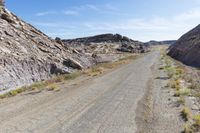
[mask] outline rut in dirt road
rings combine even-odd
[[[137,114],[136,110],[138,102],[142,99],[148,86],[149,79],[154,78],[150,67],[159,60],[159,52],[152,52],[136,60],[131,63],[102,76],[83,83],[72,89],[69,88],[63,89],[55,95],[50,96],[43,94],[29,96],[25,96],[22,98],[13,98],[14,100],[3,103],[0,104],[0,133],[25,133],[29,132],[38,133],[105,133],[133,133],[137,131],[137,127],[135,119]]]

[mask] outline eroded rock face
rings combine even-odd
[[[94,63],[93,58],[79,52],[75,53],[73,48],[66,48],[61,42],[59,43],[54,40],[50,38],[40,31],[36,29],[32,26],[26,23],[10,12],[3,8],[0,12],[0,93],[2,93],[2,90],[6,91],[10,89],[14,89],[21,86],[28,85],[34,82],[48,79],[54,74],[58,74],[69,73],[77,69],[83,69],[89,67]]]
[[[174,58],[188,65],[196,67],[200,67],[200,25],[199,25],[184,35],[173,45],[169,48],[168,56],[169,55]]]

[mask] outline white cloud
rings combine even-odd
[[[71,8],[77,11],[90,10],[98,11],[100,9],[96,6],[91,4],[87,4],[83,5],[74,7]]]
[[[137,39],[143,41],[147,41],[152,39],[159,40],[178,39],[180,36],[188,31],[193,28],[200,23],[200,8],[194,8],[180,14],[177,14],[173,16],[165,18],[166,17],[161,17],[159,16],[148,19],[144,18],[133,18],[129,17],[129,19],[123,19],[120,21],[99,21],[95,22],[95,21],[86,22],[66,23],[59,22],[55,23],[47,23],[35,22],[34,24],[38,26],[45,27],[47,27],[59,29],[63,29],[63,28],[69,31],[69,33],[62,34],[62,32],[59,33],[63,36],[68,34],[68,35],[72,36],[77,37],[78,34],[84,33],[84,35],[89,35],[92,33],[107,33],[109,32],[114,33],[118,33],[126,35],[133,38],[133,39]],[[92,10],[101,13],[117,13],[114,11],[118,9],[111,5],[105,5],[101,7],[99,6],[88,5],[84,5],[84,6],[77,7],[77,9],[71,10],[67,10],[63,13],[66,15],[79,15],[80,10]],[[49,13],[44,13],[44,14],[48,14]]]
[[[64,22],[40,22],[32,21],[31,23],[37,26],[48,28],[56,28],[56,30],[60,30],[60,28],[65,30],[65,28],[68,29],[73,29],[77,27],[72,25],[74,24],[72,24]]]
[[[98,11],[99,11],[99,8],[97,6],[89,4],[88,4],[84,6],[86,7],[86,8],[91,10]]]
[[[110,4],[106,4],[105,7],[106,9],[116,11],[119,9],[114,6]]]
[[[66,10],[68,11],[64,11],[62,12],[66,15],[77,16],[79,15],[79,12],[71,10]]]
[[[173,39],[177,39],[182,35],[196,26],[200,23],[200,8],[194,8],[196,9],[192,9],[180,14],[178,14],[170,18],[159,17],[155,17],[150,19],[141,19],[143,18],[135,19],[130,19],[118,22],[89,22],[84,24],[84,26],[94,31],[96,30],[99,31],[106,31],[124,33],[129,36],[131,36],[135,38],[140,40],[147,41],[153,39],[162,40]]]
[[[46,12],[42,12],[36,13],[36,16],[43,16],[55,14],[58,12],[52,11],[44,11]]]
[[[196,9],[192,9],[175,17],[176,20],[179,21],[185,21],[196,20],[200,20],[200,8],[194,8]]]

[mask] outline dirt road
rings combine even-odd
[[[96,78],[82,81],[74,81],[71,85],[67,84],[63,84],[63,89],[59,92],[49,92],[34,94],[26,94],[3,100],[0,104],[0,133],[72,133],[135,133],[138,129],[136,116],[141,114],[137,112],[140,101],[144,98],[146,90],[150,88],[148,82],[153,78],[152,66],[159,61],[160,52],[152,52],[143,57],[140,58],[127,65],[125,65],[115,70]]]

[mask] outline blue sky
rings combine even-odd
[[[177,39],[183,34],[200,23],[200,0],[97,0],[36,0],[6,0],[6,6],[9,10],[13,12],[21,18],[34,26],[42,31],[46,34],[54,38],[58,36],[59,37],[67,39],[72,38],[87,36],[105,33],[119,33],[127,36],[134,39],[142,41],[157,40],[162,40]]]

